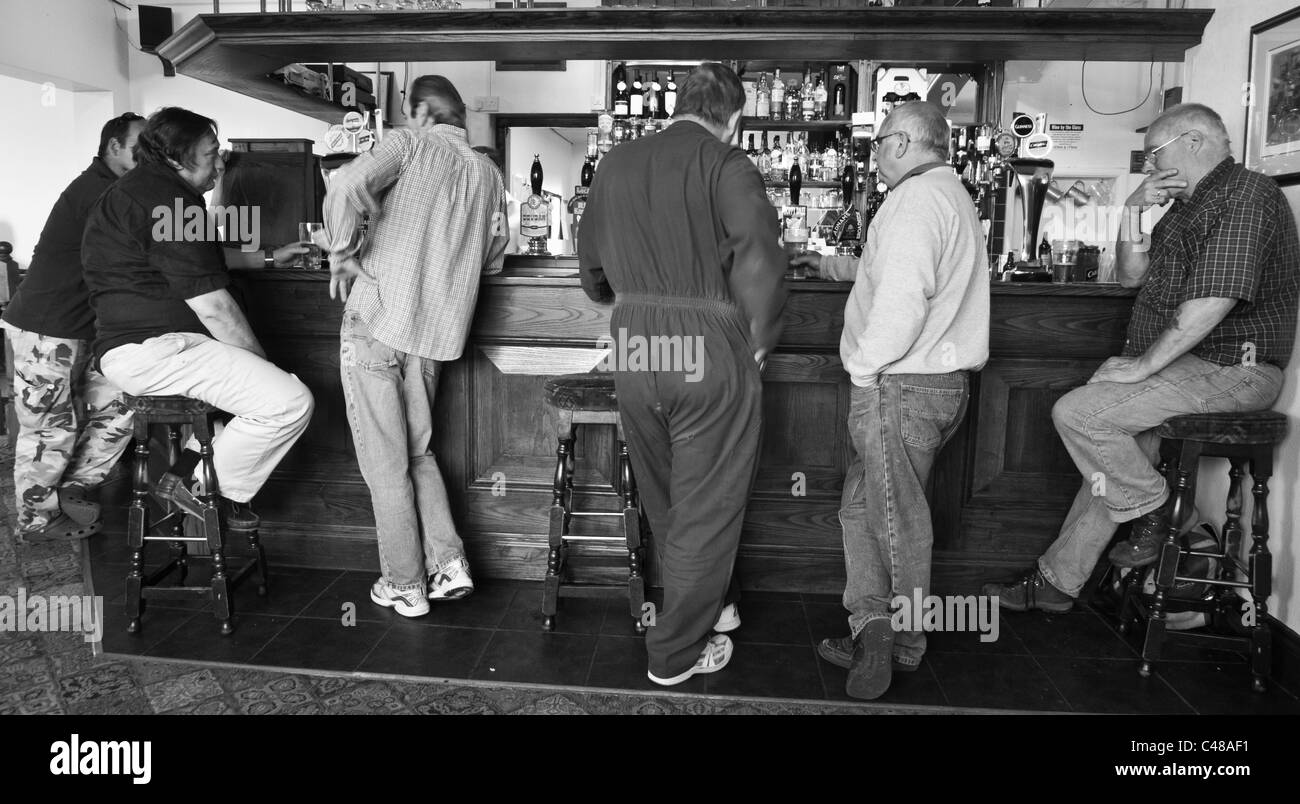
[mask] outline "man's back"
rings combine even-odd
[[[777,216],[764,191],[761,176],[742,151],[722,142],[695,122],[677,121],[663,133],[621,145],[604,158],[595,177],[583,223],[579,252],[585,266],[601,268],[611,288],[619,295],[636,294],[732,301],[727,277],[736,259],[783,259],[777,244]],[[584,271],[583,283],[591,281]]]
[[[494,217],[503,211],[504,188],[500,174],[488,159],[470,149],[462,127],[438,125],[419,133],[402,128],[387,134],[383,143],[338,173],[332,181],[330,194],[335,201],[347,201],[351,209],[371,212],[369,243],[360,260],[367,276],[361,276],[347,306],[360,314],[375,338],[400,351],[435,360],[454,360],[461,354],[473,314],[482,272],[498,270],[505,243],[503,218]]]

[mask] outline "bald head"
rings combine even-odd
[[[946,117],[938,105],[923,101],[913,101],[897,105],[886,118],[888,131],[905,131],[913,146],[933,158],[944,160],[948,159],[950,132]]]
[[[1207,106],[1195,103],[1186,103],[1174,106],[1162,113],[1149,127],[1149,136],[1157,146],[1186,132],[1198,132],[1205,144],[1203,158],[1212,166],[1217,164],[1230,154],[1230,142],[1227,130],[1219,114]]]

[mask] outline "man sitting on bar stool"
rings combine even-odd
[[[1148,177],[1129,197],[1116,249],[1120,284],[1143,289],[1136,298],[1122,355],[1108,359],[1085,385],[1063,396],[1052,409],[1055,426],[1084,479],[1058,537],[1028,575],[1013,584],[985,584],[983,594],[998,596],[1003,609],[1068,612],[1120,522],[1133,521],[1131,538],[1114,546],[1108,557],[1119,568],[1139,568],[1156,562],[1168,528],[1168,483],[1155,467],[1160,442],[1154,431],[1164,421],[1177,415],[1267,410],[1278,397],[1295,338],[1300,280],[1300,244],[1292,212],[1275,181],[1233,162],[1225,126],[1216,111],[1199,104],[1181,104],[1166,111],[1150,125],[1145,140]],[[1148,240],[1139,233],[1139,213],[1172,200],[1174,204],[1154,228]]]
[[[152,114],[138,138],[135,168],[101,196],[89,215],[82,246],[85,275],[98,325],[94,351],[100,370],[108,380],[132,396],[182,396],[206,402],[235,416],[213,441],[221,521],[236,529],[255,529],[260,522],[248,504],[307,426],[315,404],[312,395],[301,381],[270,363],[228,288],[230,281],[221,244],[205,226],[185,224],[208,221],[202,193],[212,188],[220,169],[216,123],[210,119],[182,108],[169,107]],[[180,462],[160,479],[154,494],[192,515],[202,516],[194,474],[199,454],[187,449]],[[287,247],[276,254],[288,258],[302,247]]]
[[[870,225],[861,259],[807,255],[794,259],[832,279],[855,280],[847,302],[840,354],[852,381],[848,430],[856,453],[845,478],[841,511],[847,580],[843,601],[851,635],[822,640],[817,651],[824,660],[848,670],[845,689],[852,698],[875,699],[890,687],[893,671],[915,672],[927,647],[923,631],[895,630],[892,614],[897,597],[929,596],[933,527],[925,491],[936,456],[963,420],[969,397],[969,372],[982,368],[989,356],[990,298],[987,257],[977,212],[947,160],[949,128],[942,109],[928,102],[907,102],[896,107],[883,122],[874,143],[881,177],[892,190]]]
[[[742,150],[733,146],[746,96],[737,74],[721,64],[705,63],[690,74],[680,87],[672,125],[660,134],[623,144],[607,153],[595,177],[579,233],[578,248],[583,289],[593,300],[616,302],[610,325],[616,354],[638,338],[652,344],[678,338],[683,365],[617,365],[614,380],[637,488],[662,558],[664,606],[646,636],[650,681],[673,686],[697,674],[719,671],[730,661],[733,645],[724,632],[739,627],[733,573],[746,507],[757,471],[762,420],[762,366],[780,333],[785,257],[777,242],[777,217],[765,193],[761,175]],[[686,345],[694,346],[695,370],[685,365]]]
[[[454,85],[443,76],[428,75],[411,82],[407,128],[390,131],[374,148],[343,167],[333,177],[324,204],[325,235],[320,244],[330,253],[331,298],[339,291],[345,304],[341,333],[340,370],[359,467],[369,489],[375,516],[381,576],[371,587],[371,601],[411,618],[429,613],[431,602],[464,599],[474,588],[462,541],[457,533],[445,487],[433,450],[435,396],[443,363],[460,358],[467,339],[482,274],[501,271],[507,240],[502,176],[490,160],[468,146],[464,103]],[[368,237],[362,241],[361,226],[365,214],[370,216]]]

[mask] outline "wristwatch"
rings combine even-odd
[[[268,246],[264,250],[264,268],[272,268],[276,267],[274,252],[274,248]]]

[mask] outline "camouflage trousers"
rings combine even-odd
[[[93,355],[88,341],[47,337],[4,324],[14,355],[14,404],[19,430],[15,449],[14,472],[18,531],[25,532],[40,529],[60,513],[57,490],[62,485],[98,486],[132,441],[132,414],[123,403],[122,393],[89,364]]]

